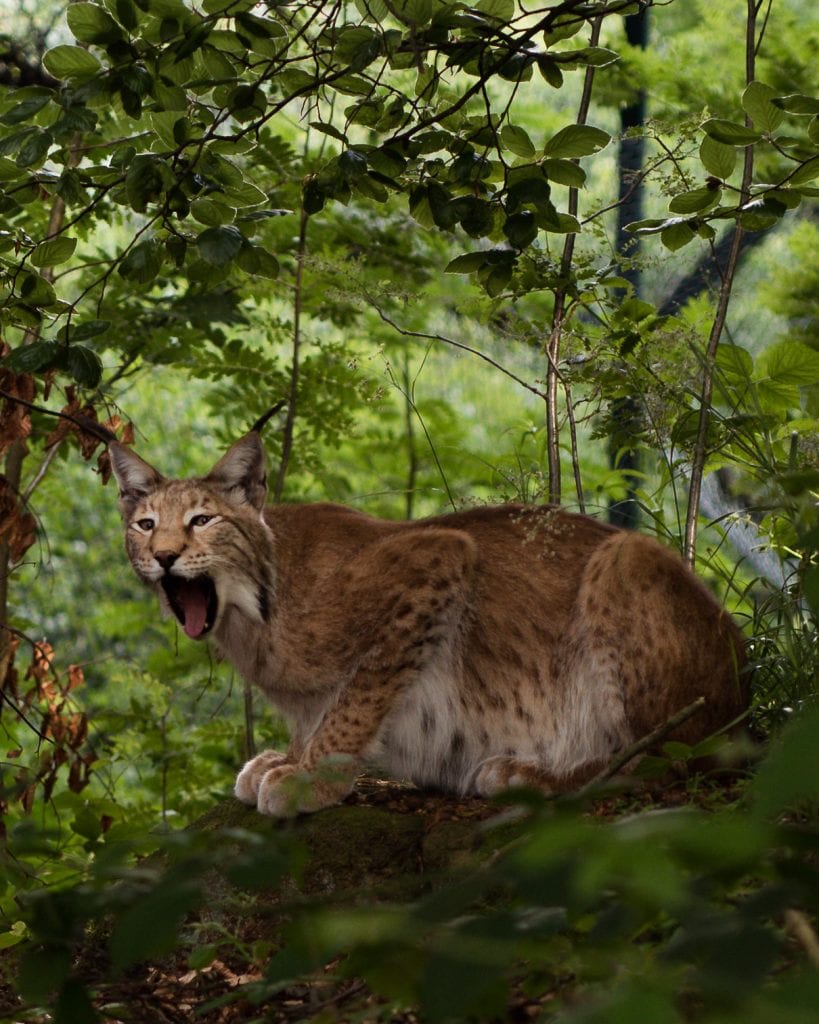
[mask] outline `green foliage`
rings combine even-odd
[[[777,3],[759,42],[755,75],[746,81],[740,7],[695,1],[653,7],[651,44],[643,51],[624,42],[621,19],[638,5],[554,3],[528,15],[512,0],[254,4],[247,0],[84,0],[66,5],[65,22],[39,64],[34,33],[9,22],[31,75],[0,87],[0,448],[7,457],[1,547],[16,652],[2,654],[0,806],[6,830],[0,877],[0,948],[23,950],[19,987],[32,1004],[51,1007],[59,1023],[94,1019],[72,960],[82,930],[102,928],[111,961],[121,968],[172,949],[215,874],[238,884],[280,878],[299,861],[283,838],[165,836],[222,796],[244,751],[244,725],[236,681],[161,623],[111,551],[118,516],[87,460],[95,453],[89,435],[54,412],[100,420],[122,433],[125,414],[137,422],[146,452],[169,473],[198,473],[276,400],[294,395],[292,438],[271,427],[266,440],[286,498],[343,500],[389,516],[424,514],[471,501],[562,496],[560,479],[576,479],[575,503],[596,512],[634,486],[646,521],[669,544],[680,545],[685,485],[696,462],[724,475],[750,511],[725,512],[701,531],[698,553],[706,578],[749,623],[757,724],[770,731],[794,717],[738,808],[716,814],[673,812],[602,827],[578,816],[576,806],[533,803],[523,836],[488,867],[412,905],[294,910],[287,944],[252,995],[257,1000],[343,954],[339,973],[360,974],[392,1006],[419,1004],[430,1020],[503,1015],[509,985],[526,964],[557,997],[552,1020],[804,1020],[817,1003],[815,980],[797,966],[782,933],[782,914],[795,905],[815,914],[814,736],[818,617],[816,231],[810,215],[819,160],[812,38],[804,2]],[[667,310],[667,279],[684,275],[739,229],[757,240],[758,264],[741,266],[727,328],[709,349],[718,304],[707,295]],[[630,225],[634,247],[613,254],[621,109],[642,86],[651,96],[651,120],[625,134],[644,143],[646,212]],[[609,467],[602,441],[647,453],[640,474]],[[53,675],[24,678],[42,635],[54,645]],[[645,415],[626,437],[612,412],[637,396]],[[783,586],[762,578],[751,557],[763,545],[783,572]],[[279,722],[256,719],[265,744],[283,739]],[[135,862],[162,846],[171,864]],[[674,749],[666,757],[687,762],[696,752]],[[744,527],[754,539],[730,549]]]
[[[259,1005],[333,961],[338,979],[359,977],[391,1007],[415,1006],[427,1020],[494,1019],[504,1013],[510,990],[528,963],[530,995],[550,991],[549,1020],[613,1020],[638,1008],[670,1021],[687,1020],[692,1006],[701,1020],[810,1019],[817,990],[807,969],[781,975],[781,965],[795,954],[781,923],[795,906],[818,912],[815,856],[819,832],[815,738],[819,712],[815,707],[792,723],[767,757],[739,803],[714,813],[689,808],[627,817],[606,825],[579,814],[574,802],[550,804],[532,794],[522,797],[528,813],[489,861],[439,883],[434,892],[400,903],[328,899],[278,907],[287,924],[274,940],[279,951],[265,960],[264,976],[233,993]],[[107,837],[98,841],[95,862],[87,881],[26,897],[23,911],[31,935],[22,950],[19,988],[33,1005],[58,990],[57,1004],[82,992],[71,963],[83,926],[109,918],[110,925],[92,932],[116,964],[124,966],[192,941],[178,934],[184,917],[203,903],[205,884],[212,893],[270,888],[298,869],[303,855],[282,829],[257,834],[235,829],[176,835],[158,843],[165,853],[135,872],[127,868],[134,847]],[[203,966],[220,946],[215,943],[190,956]]]

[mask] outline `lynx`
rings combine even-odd
[[[292,736],[287,752],[263,751],[243,766],[235,783],[236,797],[267,815],[285,816],[333,805],[350,793],[361,764],[372,764],[415,783],[461,795],[491,795],[507,787],[525,785],[556,793],[576,787],[604,766],[612,756],[702,695],[705,708],[672,733],[677,740],[692,744],[731,722],[746,706],[741,636],[731,619],[677,557],[654,540],[557,507],[514,504],[470,509],[412,522],[388,522],[333,503],[266,506],[265,460],[259,433],[253,430],[234,444],[205,478],[167,480],[128,448],[113,442],[110,449],[126,530],[126,549],[138,577],[157,593],[161,606],[196,641],[211,635],[220,654],[266,694],[285,718]]]

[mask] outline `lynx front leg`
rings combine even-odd
[[[298,757],[291,762],[271,765],[260,777],[256,789],[258,811],[276,817],[312,811],[337,803],[352,790],[359,764],[377,737],[387,715],[424,669],[447,648],[458,642],[460,624],[468,598],[476,553],[472,540],[458,531],[429,529],[409,537],[402,535],[387,538],[331,582],[331,588],[317,603],[325,612],[326,647],[330,658],[333,651],[349,649],[357,670]]]
[[[262,762],[256,789],[256,806],[261,813],[276,817],[290,817],[300,813],[309,813],[338,803],[352,791],[365,751],[374,739],[387,713],[397,698],[417,676],[418,668],[413,664],[396,672],[359,672],[321,724],[298,761],[273,763],[265,770]],[[419,645],[419,658],[423,658],[424,646]],[[242,774],[254,765],[251,761]]]
[[[234,790],[235,796],[242,802],[250,806],[256,806],[258,801],[259,788],[263,778],[270,770],[288,764],[288,754],[273,750],[265,750],[249,760],[240,771],[236,779]]]

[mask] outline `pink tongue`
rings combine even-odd
[[[182,583],[178,585],[176,596],[184,612],[184,632],[191,638],[197,638],[204,632],[207,618],[207,598],[201,587]]]

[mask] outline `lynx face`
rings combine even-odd
[[[126,551],[139,578],[157,593],[164,613],[174,615],[190,638],[199,640],[211,633],[227,609],[233,606],[250,619],[263,622],[269,611],[273,583],[270,559],[260,560],[257,554],[269,551],[273,540],[260,514],[265,492],[263,467],[253,476],[254,446],[233,450],[229,465],[222,461],[206,478],[167,481],[128,449],[113,443],[110,454],[120,485],[120,503],[126,526]]]

